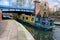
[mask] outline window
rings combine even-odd
[[[43,17],[44,18],[48,17],[47,16],[46,12],[44,12]]]
[[[23,18],[24,20],[24,17]]]
[[[31,21],[34,21],[34,18],[32,18]]]
[[[46,14],[46,12],[43,13]]]
[[[26,20],[28,20],[28,17],[26,17]]]
[[[45,5],[46,7],[46,2]]]

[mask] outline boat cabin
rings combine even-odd
[[[27,22],[31,22],[35,23],[35,17],[33,16],[31,16],[23,14],[19,16],[19,19],[23,20]]]

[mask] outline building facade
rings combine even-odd
[[[39,12],[43,18],[43,14],[46,13],[48,17],[48,14],[50,10],[49,11],[49,6],[48,2],[43,2],[45,1],[39,2],[40,1],[35,1],[35,12],[36,10],[35,14],[37,15]]]

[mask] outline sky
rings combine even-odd
[[[57,5],[60,6],[59,3],[54,0],[44,0],[44,1],[47,1],[49,3],[49,6],[50,8],[53,8],[54,5]],[[9,6],[9,2],[8,2],[9,0],[0,0],[0,5],[5,5],[5,6]],[[10,0],[12,3],[15,2],[16,0],[12,0],[12,1]],[[28,2],[29,0],[25,2],[28,2],[28,3],[26,3],[26,5],[25,6],[27,6],[28,3],[30,3]],[[60,0],[57,0],[60,1]],[[40,0],[40,1],[42,1]],[[31,3],[32,3],[32,2]]]
[[[54,0],[45,0],[50,3],[48,4],[54,4],[55,3]],[[10,0],[1,0],[0,1],[2,1],[2,4],[4,2],[8,2]],[[14,1],[16,0],[11,0]]]
[[[11,5],[9,4],[9,0],[0,0],[0,5],[7,6]],[[10,0],[12,3],[17,1],[14,0]]]
[[[54,8],[54,11],[56,11],[56,6],[58,10],[60,7],[60,3],[59,4],[60,1],[60,0],[58,0],[59,2],[58,2],[55,0],[47,0],[48,4],[49,2],[49,7],[52,12]]]
[[[54,1],[52,0],[45,0],[50,4],[54,4]]]
[[[60,3],[57,2],[56,0],[45,0],[51,5],[49,6],[54,6],[54,5],[60,6],[59,3],[60,4]],[[60,0],[58,0],[59,2],[60,2],[60,1]]]

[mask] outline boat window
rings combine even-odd
[[[28,17],[26,17],[26,20],[28,20]]]
[[[46,12],[44,12],[43,17],[44,18],[48,17],[47,16]]]
[[[34,21],[34,18],[32,18],[31,21]]]
[[[39,12],[37,15],[38,18],[41,18],[41,14]]]
[[[24,17],[23,18],[24,20]]]

